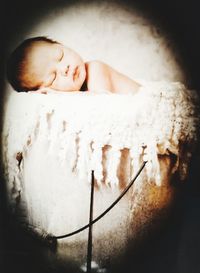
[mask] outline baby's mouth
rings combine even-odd
[[[73,74],[73,80],[76,80],[78,78],[79,74],[79,67],[77,66],[74,71]]]

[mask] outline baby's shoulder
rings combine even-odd
[[[97,73],[101,72],[102,73],[106,73],[108,70],[108,65],[102,62],[103,61],[96,60],[92,60],[94,61],[87,62],[86,64],[88,72],[89,73]]]
[[[88,83],[88,88],[91,89],[100,88],[104,88],[108,89],[110,87],[109,72],[109,66],[104,63],[100,61],[96,60],[95,61],[91,61],[86,63],[86,67]]]

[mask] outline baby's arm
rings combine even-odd
[[[140,86],[140,84],[131,79],[117,71],[108,65],[102,62],[98,61],[91,61],[93,62],[86,63],[87,77],[87,82],[88,90],[107,90],[113,93],[119,93],[126,94],[131,93],[133,94],[137,92]]]
[[[113,87],[112,84],[107,66],[103,63],[99,61],[93,61],[86,63],[86,75],[87,86],[89,91],[102,92],[102,90],[106,90],[112,92]]]
[[[129,94],[133,94],[137,93],[141,85],[137,82],[123,74],[110,67],[109,66],[110,70],[110,76],[112,83],[113,87],[113,91],[114,93]]]

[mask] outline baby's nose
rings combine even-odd
[[[70,71],[70,67],[69,64],[66,68],[66,66],[62,68],[62,72],[64,76],[68,75]]]
[[[65,76],[69,74],[70,70],[70,66],[69,65],[65,66],[67,65],[63,66],[65,65],[59,65],[57,68],[58,72],[63,76]]]

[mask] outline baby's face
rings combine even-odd
[[[26,76],[28,81],[32,83],[37,84],[40,88],[44,88],[48,87],[60,91],[67,91],[67,92],[80,90],[81,87],[86,77],[86,71],[84,62],[78,54],[72,50],[60,44],[52,44],[44,42],[39,42],[31,48],[27,58],[27,63],[28,63]]]

